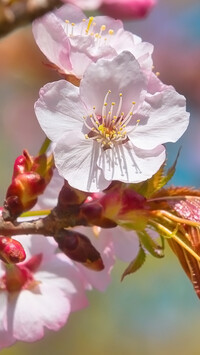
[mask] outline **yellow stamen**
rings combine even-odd
[[[86,33],[88,33],[92,23],[94,19],[94,17],[90,17],[89,20],[87,27],[86,31],[85,29]]]

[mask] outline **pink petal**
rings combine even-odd
[[[131,231],[125,230],[126,229],[119,227],[115,227],[117,228],[113,228],[106,231],[102,231],[102,233],[106,233],[112,239],[114,246],[114,250],[115,256],[123,261],[128,262],[130,262],[134,259],[137,254],[139,250],[139,240],[136,232],[135,231]]]
[[[36,341],[44,336],[44,327],[55,330],[57,330],[65,324],[70,311],[70,303],[61,290],[52,288],[50,285],[46,284],[37,289],[31,291],[25,290],[19,293],[17,299],[12,299],[9,305],[9,321],[12,325],[13,329],[13,334],[16,339],[29,342]]]
[[[13,333],[12,326],[11,328],[8,322],[7,324],[7,309],[9,305],[8,304],[8,295],[7,291],[2,291],[1,289],[0,296],[0,303],[1,307],[0,308],[0,349],[2,349],[6,347],[8,347],[15,343],[16,339],[14,338]]]
[[[67,257],[63,254],[59,253],[47,263],[42,265],[36,274],[36,277],[44,283],[50,284],[53,288],[62,290],[65,295],[69,301],[71,306],[71,311],[76,311],[80,309],[84,308],[88,305],[88,301],[85,292],[85,287],[82,275],[81,274],[74,263]]]
[[[59,19],[55,15],[54,13],[50,13],[38,19],[33,22],[33,33],[37,44],[41,50],[49,60],[66,73],[70,72],[72,68],[71,63],[69,58],[70,50],[70,44],[69,40]]]
[[[67,3],[67,4],[62,6],[58,9],[55,12],[56,16],[62,20],[63,21],[68,20],[75,23],[77,22],[81,22],[85,17],[85,15],[78,6],[77,2],[76,1],[72,2],[71,0],[72,4],[68,4],[68,0]],[[71,5],[73,4],[74,2],[74,5]],[[84,0],[79,0],[82,1]],[[89,0],[85,0],[87,1]],[[94,0],[90,0],[92,1]]]

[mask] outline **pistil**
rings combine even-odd
[[[88,134],[85,134],[85,138],[95,140],[99,143],[104,150],[113,148],[115,144],[124,144],[129,140],[128,135],[127,126],[133,117],[133,111],[135,103],[133,100],[132,105],[127,115],[122,112],[120,113],[122,106],[123,100],[123,96],[121,92],[119,95],[119,103],[116,110],[116,114],[115,111],[116,102],[111,102],[110,110],[107,113],[107,108],[108,104],[107,102],[109,94],[111,94],[110,89],[105,95],[100,116],[96,112],[96,108],[97,107],[93,106],[93,113],[86,117],[84,117],[84,124],[89,131]],[[137,120],[135,126],[131,130],[135,129],[139,123],[139,120]]]

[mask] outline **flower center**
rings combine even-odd
[[[41,263],[42,259],[42,254],[37,254],[32,257],[27,261],[25,263],[16,265],[10,264],[5,264],[5,273],[0,279],[0,291],[3,290],[7,290],[9,293],[18,292],[23,289],[27,289],[30,290],[37,286],[40,282],[35,279],[34,276],[34,272],[37,270]]]
[[[95,28],[97,27],[97,25],[94,20],[94,17],[89,17],[89,19],[83,19],[81,23],[76,24],[72,22],[71,24],[69,20],[65,20],[65,25],[66,23],[65,30],[66,34],[68,37],[81,36],[89,36],[93,37],[95,42],[98,46],[104,44],[108,44],[108,41],[110,37],[114,34],[114,30],[110,29],[106,32],[106,25],[102,24],[99,28]]]
[[[96,109],[97,108],[93,107],[93,113],[86,117],[84,115],[84,125],[89,131],[85,136],[86,139],[92,139],[98,142],[104,150],[113,148],[117,144],[124,144],[129,140],[128,135],[128,131],[131,131],[136,128],[140,120],[137,120],[135,125],[127,131],[127,127],[129,123],[133,117],[133,110],[135,103],[133,100],[131,108],[127,114],[121,112],[122,104],[122,93],[119,94],[119,102],[117,107],[115,110],[116,103],[112,101],[109,111],[107,111],[107,99],[111,91],[109,90],[105,96],[103,104],[102,109],[101,115],[95,113]]]

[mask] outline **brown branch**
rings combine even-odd
[[[62,6],[62,1],[58,0],[0,0],[0,37],[5,35],[19,27],[31,23],[35,19],[43,15],[47,12],[52,10],[56,7]]]
[[[5,220],[0,215],[0,235],[6,236],[10,236],[26,234],[38,234],[46,236],[52,236],[56,237],[61,229],[81,225],[87,225],[86,220],[79,218],[79,210],[77,206],[76,210],[69,210],[64,213],[55,208],[50,215],[46,217],[37,219],[37,220],[19,222],[13,221]]]

